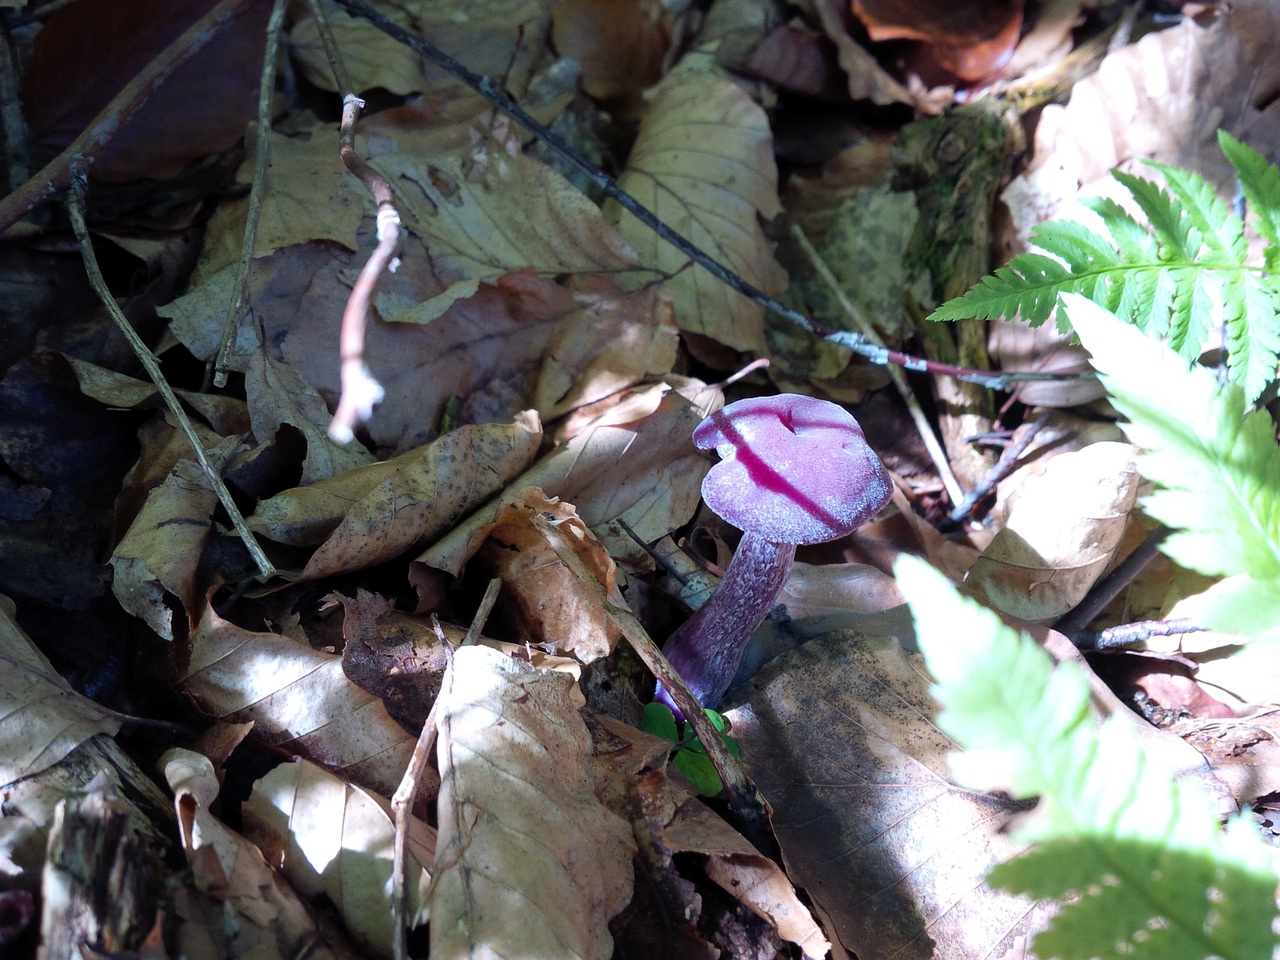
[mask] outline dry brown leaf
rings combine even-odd
[[[256,735],[274,747],[314,760],[360,784],[385,795],[395,792],[416,739],[393,721],[380,701],[351,682],[343,673],[341,656],[319,652],[281,635],[245,630],[223,619],[209,606],[193,632],[188,662],[179,672],[178,687],[208,715],[229,722],[254,722]]]
[[[208,758],[188,750],[172,749],[159,759],[159,767],[173,792],[180,836],[193,878],[193,887],[177,891],[173,940],[178,956],[195,958],[250,957],[266,960],[287,960],[303,953],[326,960],[357,957],[355,951],[323,930],[288,882],[267,864],[256,846],[215,819],[208,809],[219,794],[220,783]]]
[[[452,681],[439,698],[440,820],[431,926],[431,956],[437,960],[531,956],[608,960],[614,947],[607,923],[630,901],[634,844],[630,824],[600,804],[588,766],[593,744],[581,717],[566,695],[573,681],[559,674],[544,672],[483,647],[463,647],[456,652]]]
[[[770,219],[780,214],[771,132],[764,111],[718,70],[709,54],[689,53],[653,92],[619,185],[676,231],[767,294],[777,296],[785,289],[787,280],[760,227],[759,217]],[[740,351],[764,353],[763,308],[733,291],[700,267],[687,267],[687,258],[627,213],[613,205],[607,209],[646,267],[668,276],[680,329],[702,334]]]
[[[0,713],[4,729],[4,749],[0,754],[0,786],[36,775],[57,763],[84,741],[98,734],[115,735],[121,727],[116,715],[73,690],[17,624],[15,606],[7,596],[0,595],[0,662],[4,667],[0,684]]]
[[[616,272],[636,265],[635,255],[621,234],[608,223],[593,202],[549,166],[522,153],[513,141],[508,148],[491,140],[465,156],[422,158],[391,152],[373,161],[391,182],[402,184],[399,211],[405,226],[426,242],[439,275],[450,282],[445,291],[394,316],[400,322],[427,322],[438,318],[455,300],[473,295],[479,282],[489,283],[512,271],[525,270],[552,277],[563,274]]]
[[[818,960],[826,956],[831,947],[783,871],[772,861],[762,855],[740,834],[697,799],[684,802],[671,824],[661,832],[664,843],[673,852],[693,852],[707,856],[705,867],[708,876],[729,894],[772,924],[781,936],[799,946],[806,956]]]
[[[675,14],[673,5],[653,0],[565,0],[552,8],[553,41],[560,56],[574,59],[581,68],[583,89],[592,97],[603,100],[638,101],[640,93],[660,79],[673,34]]]
[[[585,664],[611,654],[621,634],[620,629],[599,603],[599,589],[579,583],[574,573],[561,562],[546,536],[557,536],[609,592],[616,587],[616,572],[612,559],[570,505],[548,497],[538,488],[519,487],[509,490],[479,552],[480,559],[503,581],[505,597],[513,603],[513,614],[530,635],[530,639],[553,651],[574,655]]]
[[[376,323],[369,329],[365,359],[388,391],[368,427],[378,447],[396,453],[436,438],[445,415],[465,423],[500,422],[535,404],[544,419],[566,412],[567,403],[589,403],[669,370],[675,358],[676,332],[667,295],[659,286],[624,292],[609,277],[574,275],[557,280],[527,273],[511,273],[484,285],[431,323]],[[282,347],[284,358],[330,401],[338,395],[338,367],[333,361],[339,320],[348,292],[336,263],[321,269],[305,293]],[[382,285],[375,302],[382,318],[412,320],[419,305],[437,295],[445,285],[432,274],[431,254],[413,238],[405,244],[403,267]]]
[[[792,619],[842,613],[876,613],[901,605],[904,601],[894,579],[873,566],[857,563],[816,565],[796,562],[777,602],[786,604],[788,614]]]
[[[868,100],[879,105],[914,102],[912,94],[881,67],[873,55],[850,35],[853,19],[851,4],[842,0],[811,0],[824,32],[836,43],[840,64],[848,78],[848,93],[853,100]]]
[[[246,519],[251,530],[279,543],[300,546],[314,546],[324,541],[336,528],[351,507],[410,464],[426,456],[428,447],[411,450],[389,460],[375,462],[320,481],[309,486],[292,488],[260,502],[254,514]]]
[[[200,605],[198,578],[202,553],[211,532],[213,512],[219,502],[207,477],[194,460],[182,459],[161,485],[150,492],[143,507],[109,558],[113,571],[112,590],[123,608],[146,623],[160,638],[174,640],[173,611],[166,601],[166,596],[176,596],[189,622],[195,618]],[[218,450],[206,450],[209,461],[217,468],[237,441],[230,437]]]
[[[262,348],[250,358],[245,370],[245,388],[254,435],[261,444],[271,442],[281,426],[286,424],[298,429],[306,441],[306,453],[299,485],[304,486],[373,463],[375,458],[360,444],[339,445],[329,438],[328,431],[331,415],[322,398],[294,369],[270,357]]]
[[[324,896],[337,911],[354,940],[378,957],[392,957],[392,939],[397,935],[388,906],[395,824],[387,801],[339,779],[314,764],[303,760],[280,765],[256,783],[244,807],[245,829],[272,866],[281,871],[299,893],[310,898]],[[426,903],[430,877],[424,865],[432,862],[436,852],[436,832],[419,819],[409,819],[405,871],[408,906],[406,916],[410,927],[426,922]]]
[[[1058,456],[1043,465],[1042,472],[1029,476],[1009,502],[1007,523],[972,565],[961,591],[992,608],[1029,622],[1048,622],[1075,607],[1105,570],[1119,544],[1136,499],[1139,476],[1133,463],[1134,447],[1123,443],[1099,442],[1076,452]]]
[[[1027,170],[1011,182],[1004,197],[1023,243],[1036,223],[1058,216],[1074,197],[1118,190],[1108,174],[1114,168],[1149,176],[1152,172],[1136,161],[1144,158],[1196,170],[1229,196],[1235,189],[1235,174],[1217,146],[1216,131],[1220,126],[1273,159],[1280,148],[1280,106],[1270,93],[1280,81],[1273,40],[1280,28],[1280,8],[1267,0],[1246,0],[1219,6],[1207,26],[1185,16],[1177,26],[1151,33],[1105,57],[1097,72],[1074,84],[1068,104],[1045,106],[1037,127],[1033,159]]]
[[[962,960],[998,956],[1045,923],[1046,908],[991,890],[982,882],[988,868],[1019,852],[1000,829],[1013,811],[1011,804],[951,784],[946,757],[957,746],[935,726],[928,681],[918,657],[906,654],[895,638],[872,638],[838,630],[772,662],[754,682],[751,702],[728,713],[758,786],[774,811],[773,824],[791,880],[808,892],[818,909],[829,916],[844,947],[860,956],[931,960]]]
[[[700,483],[711,463],[692,446],[691,432],[706,414],[678,393],[668,392],[652,413],[637,421],[620,424],[608,422],[584,431],[546,456],[512,482],[511,487],[534,486],[575,506],[580,517],[600,535],[601,526],[620,519],[628,523],[643,542],[654,542],[689,520],[700,497]],[[417,558],[428,565],[458,576],[467,559],[475,553],[499,507],[491,502],[462,523]],[[615,558],[634,553],[637,547],[627,537],[602,537]]]
[[[130,377],[71,356],[65,356],[84,394],[110,407],[133,408],[145,406],[161,406],[163,402],[156,387],[148,382]],[[245,402],[235,397],[184,390],[174,390],[179,397],[206,420],[217,434],[224,436],[246,433],[249,427],[249,414]]]
[[[461,427],[427,447],[422,456],[408,461],[349,508],[342,520],[311,557],[301,575],[302,579],[319,579],[336,573],[365,568],[392,558],[416,545],[450,530],[522,471],[536,454],[541,435],[536,416],[521,417],[517,423]]]

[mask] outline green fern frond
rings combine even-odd
[[[942,706],[938,726],[966,749],[950,758],[957,781],[975,789],[1005,789],[1019,797],[1040,796],[1040,806],[1018,826],[1019,837],[1037,844],[1030,851],[994,869],[987,879],[994,887],[1062,902],[1056,918],[1034,939],[1033,950],[1043,958],[1159,958],[1163,960],[1269,960],[1278,941],[1272,930],[1277,882],[1276,863],[1249,823],[1237,818],[1222,832],[1208,797],[1192,786],[1179,782],[1158,756],[1145,751],[1131,723],[1113,719],[1102,724],[1091,706],[1088,680],[1075,664],[1056,665],[1035,642],[1004,625],[993,613],[962,597],[924,561],[902,556],[894,570],[915,619],[918,643],[936,683],[933,693]]]
[[[1229,374],[1252,403],[1275,378],[1280,352],[1280,171],[1240,142],[1220,132],[1221,147],[1236,170],[1255,225],[1265,244],[1262,267],[1250,265],[1243,222],[1198,174],[1169,165],[1149,163],[1164,176],[1167,189],[1153,181],[1120,171],[1112,172],[1147,218],[1145,226],[1113,200],[1099,199],[1084,202],[1102,222],[1098,233],[1078,223],[1056,221],[1038,225],[1030,240],[1041,251],[1019,255],[963,295],[940,306],[929,318],[933,320],[1010,319],[1019,315],[1033,327],[1044,323],[1061,295],[1081,294],[1153,337],[1168,337],[1172,348],[1189,361],[1199,358],[1218,323],[1223,326]],[[1070,329],[1068,318],[1059,313],[1058,326],[1064,333]]]
[[[1262,583],[1280,581],[1280,453],[1271,416],[1265,411],[1248,412],[1243,390],[1236,383],[1220,388],[1211,370],[1190,366],[1163,344],[1145,336],[1082,297],[1066,297],[1063,304],[1113,403],[1129,421],[1124,427],[1127,437],[1144,450],[1138,462],[1139,470],[1159,487],[1143,501],[1148,513],[1176,531],[1160,548],[1180,565],[1210,576],[1243,577]],[[1280,620],[1266,613],[1279,605],[1252,603],[1234,614],[1233,632],[1263,631],[1280,627]]]

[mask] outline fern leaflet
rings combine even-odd
[[[1216,324],[1223,325],[1228,368],[1232,381],[1242,386],[1250,403],[1275,379],[1280,343],[1280,172],[1244,144],[1220,131],[1219,144],[1237,172],[1255,227],[1265,243],[1262,267],[1248,264],[1244,225],[1198,173],[1150,162],[1163,176],[1167,190],[1151,180],[1118,171],[1112,172],[1147,218],[1146,227],[1115,201],[1100,199],[1084,202],[1100,219],[1103,232],[1095,233],[1081,224],[1055,220],[1036,226],[1030,241],[1042,251],[1019,255],[961,296],[942,305],[929,316],[931,320],[1010,319],[1018,315],[1034,327],[1050,317],[1061,294],[1081,294],[1152,336],[1167,337],[1180,356],[1193,361],[1203,352]],[[1066,333],[1070,321],[1059,313],[1058,326]]]
[[[1048,929],[1036,935],[1033,948],[1040,957],[1069,959],[1110,958],[1269,960],[1278,939],[1272,931],[1278,877],[1273,857],[1246,820],[1236,819],[1222,832],[1208,797],[1195,787],[1179,782],[1157,754],[1146,752],[1131,722],[1115,719],[1100,723],[1091,705],[1088,680],[1075,664],[1058,665],[1032,640],[1004,625],[993,613],[960,596],[941,575],[921,561],[903,555],[894,570],[915,619],[919,646],[936,681],[933,693],[943,707],[937,724],[966,749],[951,756],[952,770],[961,784],[978,789],[1002,788],[1018,797],[1041,796],[1039,807],[1018,826],[1021,837],[1037,844],[1029,852],[996,867],[987,878],[992,885],[1035,897],[1065,901]]]

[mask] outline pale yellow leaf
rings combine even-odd
[[[440,821],[431,927],[432,960],[525,956],[608,960],[614,947],[607,924],[631,899],[635,847],[630,824],[600,804],[589,767],[593,745],[580,714],[569,705],[567,676],[541,671],[484,647],[464,647],[456,652],[452,683],[439,698]]]
[[[1103,573],[1118,547],[1136,497],[1139,476],[1133,464],[1134,448],[1127,444],[1103,441],[1054,458],[1044,466],[1043,472],[1029,477],[1010,500],[1007,523],[972,565],[961,591],[994,608],[1027,621],[1047,622],[1074,608]]]
[[[287,637],[245,630],[223,619],[209,606],[193,631],[189,658],[178,678],[178,687],[208,715],[229,722],[254,722],[256,735],[272,746],[318,761],[354,781],[388,795],[396,788],[413,748],[415,738],[391,719],[381,701],[352,683],[343,672],[341,656],[320,652]]]
[[[786,288],[786,274],[778,264],[760,226],[760,217],[770,219],[780,212],[771,132],[765,112],[719,71],[708,54],[688,54],[653,92],[619,185],[673,229],[767,294],[777,296]],[[680,327],[712,338],[735,349],[763,353],[763,308],[732,290],[698,266],[685,269],[688,259],[632,216],[611,204],[609,212],[646,267],[668,275]]]
[[[324,895],[337,911],[354,940],[379,957],[391,957],[394,935],[390,905],[394,823],[386,800],[345,782],[313,764],[303,760],[280,765],[258,782],[244,808],[246,832],[263,850],[269,862],[283,873],[297,891],[310,898]],[[424,866],[435,857],[436,832],[418,819],[411,817],[406,862],[407,917],[411,926],[426,922],[425,897],[430,878]]]
[[[98,734],[115,735],[121,724],[114,714],[73,690],[17,624],[14,603],[6,596],[0,595],[0,714],[0,727],[4,732],[4,750],[0,752],[0,786],[38,774],[57,763],[87,739]]]

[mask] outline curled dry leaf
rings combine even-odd
[[[438,960],[478,956],[547,956],[607,960],[614,949],[607,923],[631,900],[635,846],[629,823],[601,805],[588,764],[592,751],[591,738],[579,713],[569,705],[567,691],[572,681],[562,675],[541,671],[482,647],[464,647],[456,652],[452,681],[439,698],[440,821],[432,912],[430,954]]]
[[[616,572],[612,559],[578,516],[573,506],[548,497],[540,489],[523,487],[510,490],[502,498],[503,505],[489,529],[478,556],[501,578],[508,598],[514,601],[514,613],[530,634],[530,638],[553,651],[570,653],[586,664],[610,654],[622,633],[599,603],[597,588],[586,588],[558,558],[547,537],[558,538],[598,580],[607,592],[616,587]]]
[[[567,0],[552,7],[553,40],[560,55],[574,59],[581,67],[583,88],[590,96],[603,100],[638,101],[642,92],[660,79],[675,27],[676,6],[653,0]]]
[[[1124,443],[1102,442],[1051,459],[1039,475],[1030,476],[1010,501],[1007,523],[972,565],[961,591],[991,607],[1030,622],[1048,622],[1075,607],[1106,569],[1120,541],[1136,498],[1139,476],[1133,463],[1134,447]]]
[[[740,834],[697,799],[683,803],[670,825],[661,832],[664,843],[672,852],[692,852],[706,856],[706,874],[730,895],[772,924],[780,935],[800,947],[806,957],[820,960],[828,954],[831,946],[785,874],[773,861],[762,855]]]
[[[315,579],[376,565],[451,529],[523,470],[535,455],[542,434],[536,416],[530,413],[514,424],[466,425],[440,438],[349,507],[339,524],[312,556],[301,574],[302,579]]]
[[[110,407],[130,409],[146,406],[162,406],[163,402],[155,385],[68,355],[64,355],[84,394]],[[235,397],[185,390],[175,390],[176,395],[207,421],[216,433],[225,436],[247,432],[250,421],[245,402]]]
[[[362,785],[389,796],[395,790],[411,754],[415,739],[390,718],[382,702],[351,682],[343,672],[341,656],[319,652],[284,636],[245,630],[223,619],[209,606],[193,632],[188,662],[179,671],[178,687],[207,715],[230,722],[255,722],[255,734],[273,746],[317,761]]]
[[[6,596],[0,595],[0,663],[5,667],[0,673],[0,716],[4,719],[5,749],[0,756],[0,787],[37,774],[56,764],[86,740],[98,734],[113,736],[121,726],[114,714],[73,690],[17,624],[15,604]]]
[[[1000,829],[1013,813],[1013,804],[951,784],[947,758],[956,745],[935,726],[928,681],[918,656],[907,654],[896,639],[836,631],[771,662],[754,682],[750,702],[727,713],[760,790],[774,811],[773,823],[790,879],[807,891],[846,949],[860,956],[970,960],[974,957],[1000,956],[1044,924],[1047,907],[993,891],[982,882],[988,868],[1019,851]]]
[[[671,227],[764,292],[775,297],[786,288],[786,274],[778,264],[760,226],[759,217],[771,219],[781,212],[777,194],[777,171],[772,151],[772,137],[764,111],[715,67],[711,55],[687,54],[654,90],[619,185]],[[764,353],[763,308],[732,290],[698,266],[687,267],[687,257],[612,203],[607,209],[646,267],[668,276],[680,327],[742,351]]]
[[[339,445],[328,437],[331,414],[320,395],[299,374],[297,370],[274,359],[260,348],[249,360],[245,370],[245,388],[254,437],[261,443],[271,442],[281,426],[287,424],[301,432],[307,445],[300,483],[305,486],[374,462],[374,457],[360,444]]]
[[[388,906],[394,839],[394,821],[387,801],[339,779],[314,764],[303,760],[280,765],[256,783],[244,809],[247,834],[255,841],[270,864],[280,870],[298,892],[312,899],[323,895],[336,910],[355,941],[379,957],[392,957],[393,938],[397,935]],[[410,818],[405,863],[409,926],[425,923],[430,877],[424,865],[432,862],[436,852],[436,832],[417,818]]]
[[[113,571],[112,590],[123,608],[140,619],[165,640],[174,640],[173,611],[166,601],[166,596],[176,596],[189,621],[195,618],[200,604],[197,581],[202,553],[211,531],[212,517],[218,502],[209,480],[194,460],[181,460],[163,483],[148,494],[148,499],[109,559]],[[216,469],[237,441],[230,438],[217,450],[205,451]]]
[[[264,860],[258,848],[214,818],[208,809],[219,794],[220,784],[209,758],[188,750],[172,749],[159,759],[159,767],[172,791],[183,848],[193,877],[193,886],[176,892],[173,940],[177,956],[192,957],[248,956],[283,960],[303,954],[331,960],[358,956],[349,946],[321,928],[292,886]]]
[[[568,443],[552,451],[512,482],[513,487],[533,486],[574,505],[583,521],[594,529],[620,519],[628,523],[643,542],[655,541],[689,520],[700,497],[699,486],[710,464],[691,444],[692,431],[705,414],[678,393],[668,392],[652,413],[638,420],[619,424],[610,422],[583,430]],[[484,538],[483,530],[495,517],[499,506],[495,502],[478,511],[417,558],[422,562],[457,576]],[[634,554],[636,548],[619,538],[616,550],[612,539],[606,540],[611,556]]]

